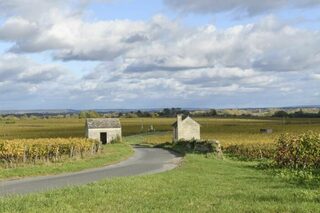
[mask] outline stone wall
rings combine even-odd
[[[88,129],[86,132],[86,137],[92,139],[100,141],[100,133],[107,133],[107,143],[109,143],[113,140],[118,138],[116,137],[120,137],[121,139],[122,133],[121,128],[109,128],[107,129]]]
[[[200,125],[199,125],[192,120],[187,118],[187,119],[183,121],[183,123],[179,126],[178,133],[178,137],[179,141],[181,139],[189,140],[193,139],[200,140]]]

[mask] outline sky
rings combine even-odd
[[[226,108],[271,107],[311,105],[320,105],[320,0],[271,0],[265,1],[249,0],[59,0],[0,0],[0,110],[39,109],[116,109],[181,107],[186,108]]]

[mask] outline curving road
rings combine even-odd
[[[132,176],[157,173],[173,169],[177,166],[181,159],[181,157],[174,153],[167,150],[155,148],[136,147],[134,147],[135,152],[134,156],[123,162],[109,166],[72,173],[68,173],[59,175],[45,176],[33,177],[16,180],[0,181],[0,196],[3,196],[19,194],[25,194],[34,192],[38,192],[70,186],[81,185],[107,178],[126,176]]]

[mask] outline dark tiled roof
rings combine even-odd
[[[97,118],[93,119],[87,119],[87,126],[89,129],[106,128],[121,128],[120,120],[116,118]]]

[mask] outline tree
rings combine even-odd
[[[294,117],[298,117],[299,118],[304,117],[304,113],[302,109],[301,109],[298,111],[294,112],[292,116]]]
[[[79,115],[79,118],[100,118],[101,116],[100,114],[95,111],[81,111]]]
[[[208,115],[211,116],[216,116],[217,115],[217,111],[214,109],[210,109]]]
[[[82,111],[79,113],[79,117],[80,119],[87,118],[87,112],[86,111]]]
[[[95,111],[89,111],[88,114],[88,118],[99,118],[102,116],[100,114]]]
[[[287,117],[288,115],[289,114],[285,111],[281,110],[280,111],[276,111],[273,116],[274,117]]]

